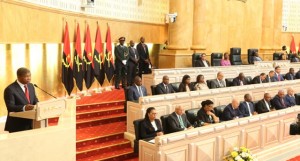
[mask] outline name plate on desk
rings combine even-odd
[[[52,118],[60,116],[65,111],[66,107],[66,100],[64,99],[54,99],[56,100],[51,100],[40,102],[39,101],[36,106],[37,116],[36,121],[37,119],[37,121],[49,118]]]

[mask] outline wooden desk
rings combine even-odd
[[[295,122],[298,113],[300,113],[300,106],[296,106],[291,108],[257,115],[253,116],[206,126],[156,137],[154,144],[149,143],[141,140],[139,143],[139,160],[142,161],[222,161],[223,156],[227,155],[229,150],[235,147],[245,146],[250,149],[252,153],[256,154],[258,160],[265,160],[278,157],[282,155],[288,158],[294,157],[292,156],[288,156],[288,152],[290,151],[299,149],[300,139],[298,136],[293,136],[289,135],[289,127],[291,123]]]

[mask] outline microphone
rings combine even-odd
[[[39,87],[35,84],[33,84],[34,86],[42,91],[47,94],[51,96],[56,99],[58,98],[56,97],[44,90]]]

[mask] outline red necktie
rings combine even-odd
[[[280,76],[278,73],[278,81],[281,81]]]
[[[25,91],[25,95],[29,103],[30,103],[30,99],[28,90],[27,85],[24,85]]]

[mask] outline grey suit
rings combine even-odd
[[[4,91],[4,98],[8,113],[6,122],[5,127],[5,131],[14,132],[28,130],[32,129],[32,120],[30,119],[26,119],[14,117],[9,117],[9,112],[22,112],[25,105],[30,104],[35,105],[38,101],[37,97],[36,96],[34,87],[31,83],[27,84],[29,93],[30,101],[29,103],[27,99],[24,92],[16,80],[15,82],[9,85]]]
[[[182,131],[186,128],[187,128],[191,126],[190,122],[188,121],[186,115],[183,113],[181,116],[183,123],[185,127],[185,128],[181,128],[179,121],[179,120],[176,113],[174,111],[173,113],[169,115],[167,120],[167,124],[169,128],[169,132],[171,133],[173,132]]]
[[[137,69],[139,58],[139,54],[137,50],[133,47],[128,47],[129,53],[129,58],[127,64],[128,68],[127,73],[127,81],[128,85],[132,85],[133,83],[134,78],[136,75]]]
[[[226,84],[224,80],[222,80],[221,79],[220,84],[217,79],[213,79],[215,80],[212,80],[210,85],[212,89],[215,88],[221,88],[226,87]]]
[[[127,100],[130,101],[138,101],[139,97],[141,97],[141,94],[137,88],[135,84],[132,86],[131,85],[128,91],[128,96]],[[145,87],[143,86],[139,86],[142,88],[140,88],[142,92],[143,96],[147,96],[147,92]]]
[[[156,89],[156,94],[162,94],[175,93],[175,92],[171,84],[169,84],[167,85],[168,89],[168,92],[164,84],[162,83],[161,83],[157,85],[155,91]]]
[[[128,48],[125,46],[117,45],[119,46],[116,46],[114,51],[115,57],[115,76],[116,74],[115,87],[118,88],[119,88],[120,79],[122,79],[122,86],[125,87],[126,78],[127,72],[127,65],[122,63],[123,60],[125,60],[127,61],[129,57],[128,56]]]

